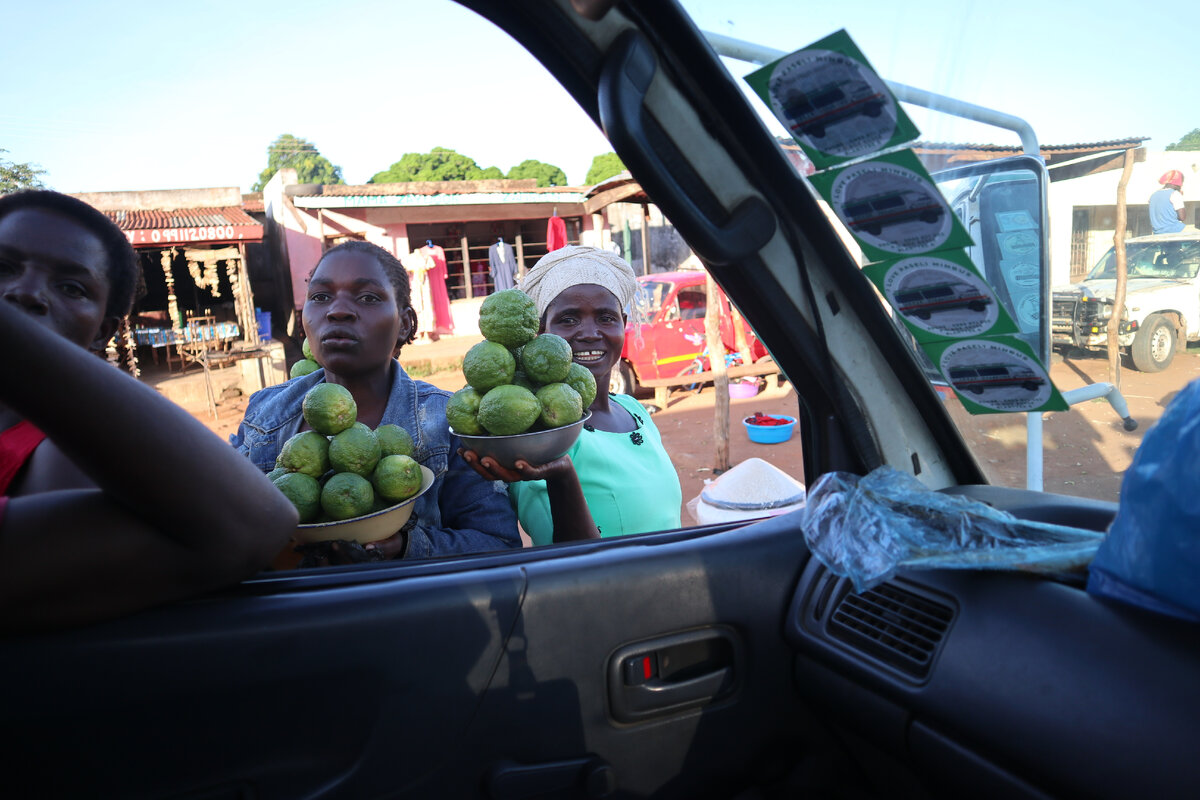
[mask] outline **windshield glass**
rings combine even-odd
[[[1049,287],[1112,275],[1111,244],[1119,215],[1116,205],[1124,152],[1134,157],[1123,210],[1128,238],[1151,235],[1150,203],[1161,175],[1176,169],[1196,182],[1193,149],[1200,146],[1200,128],[1176,108],[1170,89],[1149,86],[1114,67],[1105,52],[1124,52],[1137,43],[1152,48],[1159,31],[1174,24],[1171,12],[1149,9],[1116,30],[1087,25],[1087,37],[1065,44],[1060,31],[1081,29],[1078,4],[1045,5],[1023,0],[1003,6],[935,0],[915,16],[906,8],[875,2],[858,3],[851,14],[838,5],[808,5],[793,20],[782,2],[735,9],[717,0],[683,0],[702,31],[761,47],[720,50],[725,65],[738,81],[777,59],[844,28],[882,79],[1028,121],[1026,142],[1016,132],[902,101],[902,106],[919,130],[919,138],[907,144],[930,173],[1028,152],[1031,141],[1048,171],[1044,198],[1029,175],[1017,174],[975,196],[985,182],[974,177],[941,187],[953,212],[975,241],[968,254],[974,262],[993,261],[998,269],[984,276],[999,303],[978,303],[971,313],[969,293],[940,279],[903,287],[903,298],[881,298],[899,336],[906,340],[991,482],[1014,487],[1028,486],[1026,413],[969,414],[964,402],[972,393],[956,393],[915,337],[907,322],[953,320],[955,314],[988,314],[998,305],[1011,312],[1018,336],[1038,350],[1053,383],[1061,392],[1119,379],[1138,429],[1129,433],[1111,409],[1090,404],[1044,415],[1043,487],[1047,490],[1116,501],[1122,476],[1145,430],[1192,373],[1196,343],[1158,339],[1157,357],[1174,357],[1157,372],[1142,372],[1132,360],[1140,345],[1130,333],[1121,343],[1121,376],[1110,375],[1104,344],[1065,342],[1063,331],[1072,331],[1069,310],[1049,308]],[[1194,244],[1129,250],[1130,277],[1194,278],[1200,266]],[[820,173],[763,99],[746,84],[742,87],[800,177]],[[1025,53],[1069,53],[1062,63],[1105,77],[1083,87],[1067,72],[1048,71],[1039,59],[1013,58],[1014,47]],[[843,208],[847,219],[870,221],[902,198],[861,196]],[[1105,93],[1114,89],[1137,98],[1139,127],[1109,112]],[[826,215],[853,257],[865,268],[873,260],[826,205]],[[820,113],[821,95],[795,101],[786,113],[808,120]],[[1200,207],[1185,185],[1180,212],[1184,225],[1196,225]],[[980,218],[990,213],[999,221],[999,236],[980,237]],[[1060,99],[1067,86],[1092,98],[1065,108]],[[1036,253],[1035,236],[1045,234],[1041,281],[1037,264],[1023,257]],[[1045,206],[1042,220],[1013,212],[1031,202]],[[1019,22],[1024,13],[1044,22],[1034,28]],[[808,123],[809,135],[826,134]],[[1151,138],[1130,136],[1147,130]]]
[[[1129,278],[1167,278],[1190,279],[1195,277],[1200,269],[1200,239],[1189,241],[1145,242],[1126,242],[1126,258],[1127,274]],[[1087,280],[1115,279],[1117,275],[1116,250],[1110,250],[1087,276]]]
[[[652,319],[661,309],[673,285],[668,282],[644,279],[640,281],[643,291],[634,298],[645,319]]]

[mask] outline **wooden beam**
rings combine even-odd
[[[642,209],[643,215],[642,219],[641,236],[643,263],[643,275],[649,275],[651,271],[650,244],[649,229],[650,216],[648,204],[642,203]]]
[[[368,224],[383,227],[397,223],[419,224],[432,223],[458,223],[478,221],[529,220],[539,219],[544,220],[552,215],[555,207],[562,218],[580,217],[583,213],[583,203],[546,202],[539,203],[484,204],[405,207],[380,207],[367,209],[366,220]]]
[[[1134,161],[1132,150],[1127,150],[1122,154],[1123,166],[1117,189],[1117,206],[1114,236],[1116,279],[1112,310],[1107,331],[1107,349],[1109,364],[1109,378],[1116,390],[1120,390],[1120,373],[1119,324],[1124,314],[1127,283],[1127,268],[1125,238],[1127,222],[1126,189],[1131,174]]]
[[[592,214],[613,203],[625,201],[632,197],[645,194],[643,188],[636,182],[626,184],[603,191],[592,197],[585,200],[583,205],[585,213]]]
[[[729,445],[729,421],[730,401],[728,389],[729,381],[725,356],[725,350],[720,331],[721,303],[719,288],[709,273],[706,280],[707,305],[705,319],[706,342],[709,353],[710,368],[714,375],[714,391],[715,395],[713,429],[715,447],[713,473],[720,474],[728,470],[730,466]]]
[[[1113,170],[1123,169],[1126,158],[1126,153],[1133,152],[1133,162],[1144,162],[1146,158],[1146,149],[1140,147],[1135,150],[1128,150],[1115,153],[1104,153],[1080,160],[1049,167],[1047,169],[1051,182],[1074,179]]]
[[[467,299],[472,299],[474,295],[471,277],[471,270],[468,239],[463,234],[460,238],[460,244],[463,263],[463,272],[465,284],[465,290]]]

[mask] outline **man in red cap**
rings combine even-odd
[[[1154,234],[1177,233],[1184,230],[1185,208],[1181,189],[1184,175],[1178,170],[1170,170],[1161,176],[1159,182],[1162,187],[1151,195],[1149,202],[1149,214]]]

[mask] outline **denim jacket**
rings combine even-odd
[[[409,531],[405,558],[419,558],[522,547],[514,514],[503,482],[486,482],[456,453],[461,442],[449,432],[444,410],[450,393],[409,377],[396,362],[391,392],[381,423],[394,423],[406,429],[414,439],[414,458],[435,473],[434,485],[416,501],[413,516],[416,521]],[[300,430],[302,422],[302,401],[306,392],[325,378],[323,369],[253,393],[238,432],[230,437],[230,442],[264,472],[272,470],[283,443]]]

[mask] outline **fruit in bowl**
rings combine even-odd
[[[463,370],[467,385],[448,400],[446,415],[450,430],[481,457],[490,457],[510,469],[518,458],[539,465],[565,454],[579,435],[597,391],[593,375],[585,368],[573,362],[570,345],[560,336],[539,333],[535,303],[518,289],[511,289],[487,297],[480,307],[480,329],[486,339],[472,347],[464,357]]]
[[[274,485],[298,508],[300,523],[296,538],[304,543],[340,539],[364,543],[392,536],[412,515],[414,501],[433,484],[434,474],[413,459],[413,437],[401,426],[386,423],[374,430],[356,420],[357,408],[351,392],[336,384],[320,383],[307,392],[302,405],[304,419],[313,430],[301,431],[284,443],[270,477]]]

